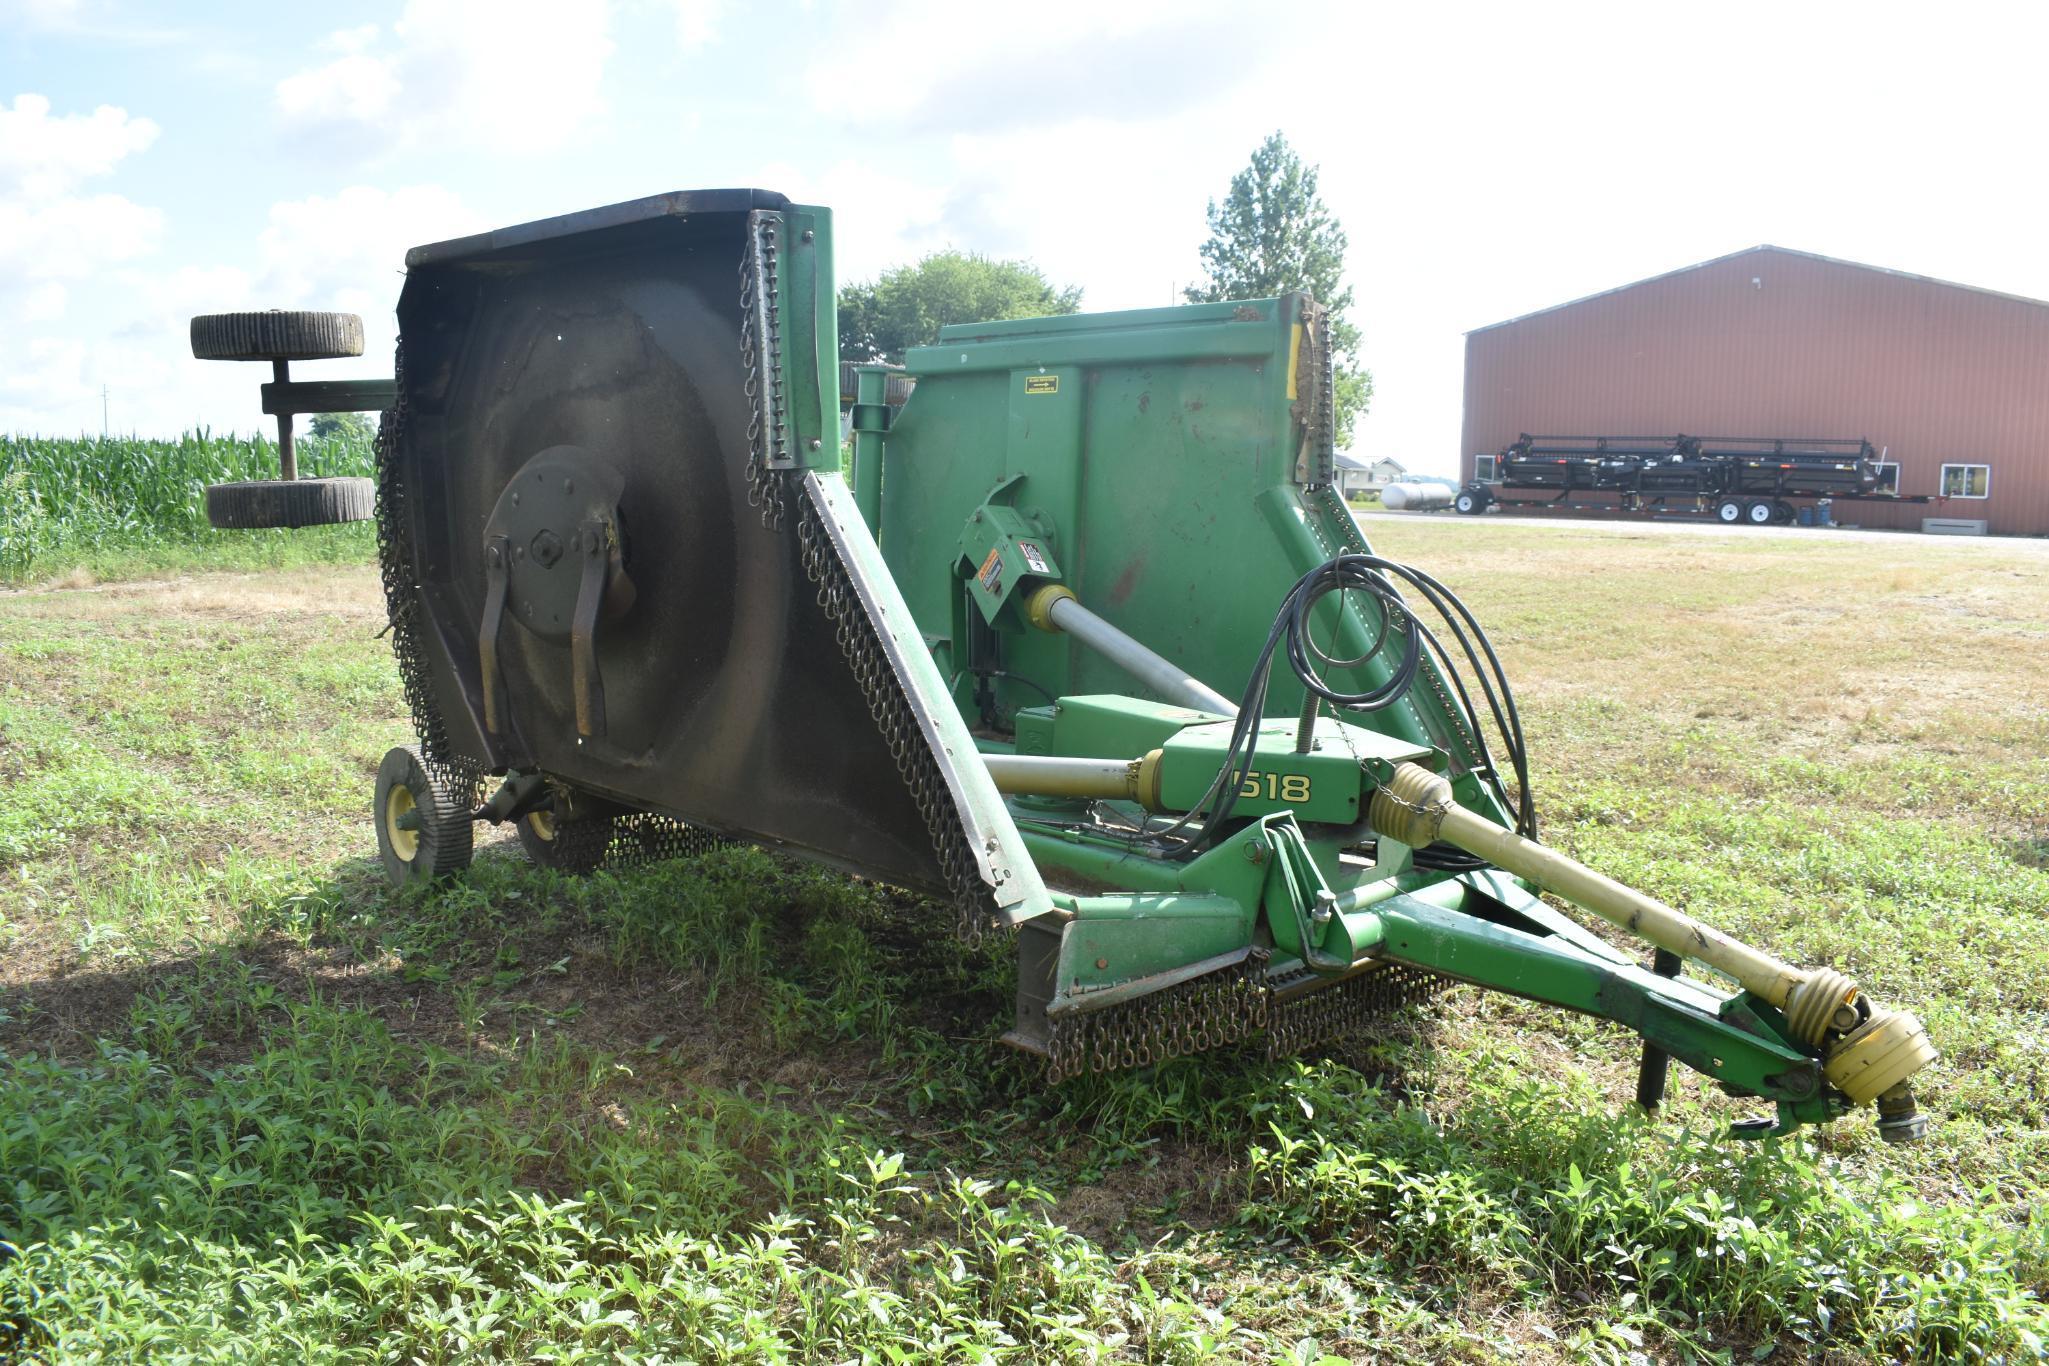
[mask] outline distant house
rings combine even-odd
[[[1336,458],[1340,493],[1348,497],[1355,493],[1376,490],[1401,480],[1407,476],[1406,466],[1389,456],[1370,462],[1340,452]]]

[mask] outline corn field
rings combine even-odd
[[[0,578],[22,578],[74,557],[83,548],[133,547],[219,535],[255,536],[281,533],[212,533],[205,518],[204,489],[214,483],[279,477],[276,446],[264,437],[216,436],[201,429],[176,439],[0,437]],[[320,476],[370,475],[374,467],[373,443],[367,438],[346,437],[297,443],[301,474]]]

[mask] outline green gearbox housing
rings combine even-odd
[[[1309,296],[950,326],[894,368],[857,366],[844,452],[832,429],[836,353],[830,212],[757,189],[671,194],[413,250],[399,312],[402,361],[380,451],[380,527],[393,639],[421,744],[379,787],[379,835],[395,877],[445,873],[462,816],[517,822],[534,857],[566,866],[716,838],[749,840],[933,895],[967,936],[1014,935],[1020,977],[1011,1042],[1065,1076],[1251,1041],[1281,1053],[1357,1030],[1459,981],[1614,1020],[1646,1040],[1640,1099],[1655,1104],[1669,1057],[1776,1111],[1747,1132],[1780,1132],[1876,1100],[1887,1138],[1921,1132],[1906,1080],[1935,1056],[1918,1024],[1827,969],[1796,969],[1575,863],[1539,842],[1512,693],[1476,619],[1425,571],[1376,557],[1333,488],[1336,439],[1328,317]],[[1652,941],[1655,962],[1613,946],[1539,889]],[[1680,975],[1681,956],[1726,975],[1734,989]]]

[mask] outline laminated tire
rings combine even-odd
[[[537,866],[566,874],[583,875],[596,871],[603,864],[617,829],[614,817],[608,814],[561,818],[551,811],[533,811],[517,820],[516,827],[519,842],[531,861]]]
[[[273,310],[264,312],[229,313],[193,316],[190,325],[190,345],[195,358],[203,360],[313,360],[355,357],[364,354],[364,331],[360,316],[347,313]]]
[[[375,488],[373,479],[358,477],[249,481],[211,485],[206,490],[206,508],[209,524],[216,529],[286,529],[364,521],[374,516]]]
[[[459,792],[445,774],[436,774],[413,747],[403,746],[389,750],[378,768],[373,807],[381,862],[390,880],[398,886],[434,881],[465,869],[472,860],[474,831],[466,793]]]

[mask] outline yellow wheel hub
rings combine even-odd
[[[529,814],[526,818],[530,830],[539,840],[552,842],[556,837],[557,831],[556,819],[552,812],[543,811],[536,811]]]
[[[394,784],[389,791],[385,805],[384,817],[387,837],[391,847],[402,861],[409,863],[416,859],[419,849],[420,838],[417,828],[403,828],[401,818],[416,810],[415,798],[407,786]]]

